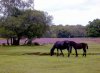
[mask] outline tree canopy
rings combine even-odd
[[[0,0],[0,14],[3,14],[5,16],[10,16],[11,15],[13,11],[13,7],[15,7],[22,10],[29,9],[29,8],[34,9],[33,4],[34,4],[34,0],[25,0],[27,1],[23,0]]]
[[[50,30],[45,34],[46,36],[44,37],[52,37],[65,38],[79,37],[86,37],[86,27],[81,25],[64,25],[66,26],[60,25],[52,25],[51,27],[50,25]],[[50,34],[50,35],[49,36],[49,34]]]
[[[22,0],[1,0],[0,6],[3,6],[5,13],[4,13],[2,18],[0,18],[0,35],[3,37],[10,38],[14,39],[13,40],[12,44],[14,44],[14,40],[18,42],[16,43],[15,41],[15,46],[16,44],[19,45],[20,38],[23,37],[23,36],[29,38],[27,39],[31,39],[35,37],[41,37],[43,34],[48,28],[52,21],[52,16],[48,15],[48,13],[43,11],[28,9],[26,8],[30,6],[31,8],[31,3],[28,3],[32,1],[32,0],[27,1],[29,2],[25,2]],[[0,11],[2,14],[2,8]],[[23,7],[26,7],[24,10]]]
[[[89,21],[89,24],[87,26],[87,33],[89,37],[100,37],[100,19],[94,19],[93,21]]]

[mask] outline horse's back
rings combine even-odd
[[[87,43],[77,43],[75,47],[75,48],[80,49],[84,48],[88,48],[88,47]]]
[[[87,46],[89,44],[85,43],[79,43],[83,45],[83,46]]]
[[[62,46],[63,44],[63,42],[61,41],[56,41],[54,45],[56,47]]]
[[[57,41],[56,43],[55,41],[54,47],[60,49],[65,49],[67,47],[65,46],[64,45],[64,41]]]

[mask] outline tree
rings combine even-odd
[[[34,0],[25,0],[27,1],[23,0],[0,0],[0,14],[4,14],[2,15],[6,17],[11,15],[13,11],[13,7],[15,7],[19,9],[24,10],[29,8],[33,9],[32,8],[34,9],[34,7],[32,7],[32,6],[34,2]]]
[[[71,36],[70,32],[67,32],[69,31],[62,29],[64,30],[59,30],[59,31],[57,35],[58,38],[69,38]]]
[[[46,37],[44,36],[49,37],[72,37],[70,38],[75,37],[85,37],[86,35],[86,27],[81,25],[64,25],[66,26],[60,25],[52,25],[51,27],[50,25],[50,30],[43,36]],[[49,34],[50,34],[50,35],[49,36]]]
[[[86,27],[81,25],[69,25],[71,26],[68,25],[64,27],[70,32],[71,36],[69,37],[85,37],[86,35]]]
[[[0,0],[0,14],[4,15],[3,16],[0,21],[0,29],[1,27],[0,35],[7,38],[11,38],[11,44],[14,45],[19,45],[19,42],[22,36],[24,36],[30,39],[31,39],[30,42],[30,43],[32,42],[32,38],[37,37],[41,37],[43,33],[47,30],[50,23],[51,23],[52,17],[48,15],[48,13],[42,11],[38,11],[33,9],[34,7],[32,8],[34,0]]]
[[[89,24],[87,26],[87,35],[90,37],[100,37],[100,19],[94,19],[93,21],[89,21]]]
[[[28,38],[29,39],[28,43],[31,44],[32,42],[32,38],[37,37],[41,37],[43,34],[48,29],[50,22],[51,24],[52,17],[48,15],[48,13],[41,11],[33,10],[29,10],[21,11],[16,8],[12,9],[14,10],[11,15],[12,16],[5,17],[7,18],[2,19],[1,27],[0,28],[4,28],[2,29],[7,32],[5,34],[11,35],[9,37],[7,36],[5,37],[12,38],[13,40],[12,46],[13,45],[19,45],[19,42],[22,36],[24,36]],[[5,33],[0,33],[3,34]]]
[[[34,37],[41,37],[45,33],[47,29],[48,30],[49,26],[51,24],[52,21],[52,16],[49,16],[48,13],[42,11],[33,11],[32,13],[30,13],[27,11],[26,14],[28,14],[29,18],[26,18],[27,20],[26,21],[25,24],[28,24],[28,26],[26,26],[26,28],[27,30],[24,31],[24,35],[27,36],[29,38],[29,41],[28,42],[29,44],[32,43],[32,38],[34,38]],[[29,25],[29,24],[31,24]],[[28,13],[29,13],[29,14]]]
[[[13,19],[14,22],[14,19],[15,19],[14,16],[16,17],[17,16],[20,15],[19,13],[20,13],[20,10],[23,10],[23,11],[27,9],[29,9],[29,8],[32,9],[32,6],[34,2],[34,0],[26,0],[26,1],[25,0],[0,0],[0,15],[2,15],[3,19],[1,19],[2,22],[4,22],[4,21],[8,21],[8,22],[10,21],[11,23],[12,19]],[[7,38],[12,36],[12,34],[15,34],[11,31],[8,32],[8,30],[5,30],[5,28],[2,28],[0,29],[3,37],[7,37]],[[13,17],[10,17],[10,16],[13,16]],[[14,40],[15,38],[13,37]],[[4,32],[5,34],[3,34]],[[34,10],[34,7],[33,7]],[[19,10],[19,9],[21,9]],[[11,18],[9,19],[9,18]],[[7,19],[8,18],[8,19]],[[14,18],[14,19],[13,18]],[[1,25],[0,25],[1,26]],[[1,34],[0,34],[1,35]]]

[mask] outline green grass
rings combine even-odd
[[[87,57],[82,57],[82,55],[78,55],[80,56],[76,58],[75,55],[71,55],[69,59],[67,56],[66,51],[63,51],[65,55],[64,57],[60,56],[59,57],[46,55],[47,54],[49,53],[50,49],[52,46],[53,45],[37,46],[0,46],[0,73],[100,73],[100,45],[96,43],[89,43],[89,48],[87,52],[88,52],[88,53]],[[81,54],[82,54],[82,50],[78,50],[78,53]],[[89,53],[96,53],[93,55],[89,55]],[[75,53],[73,49],[73,54]]]

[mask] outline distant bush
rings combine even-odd
[[[6,46],[6,43],[2,43],[2,46]]]
[[[37,46],[41,46],[40,45],[38,42],[34,42],[33,45]]]

